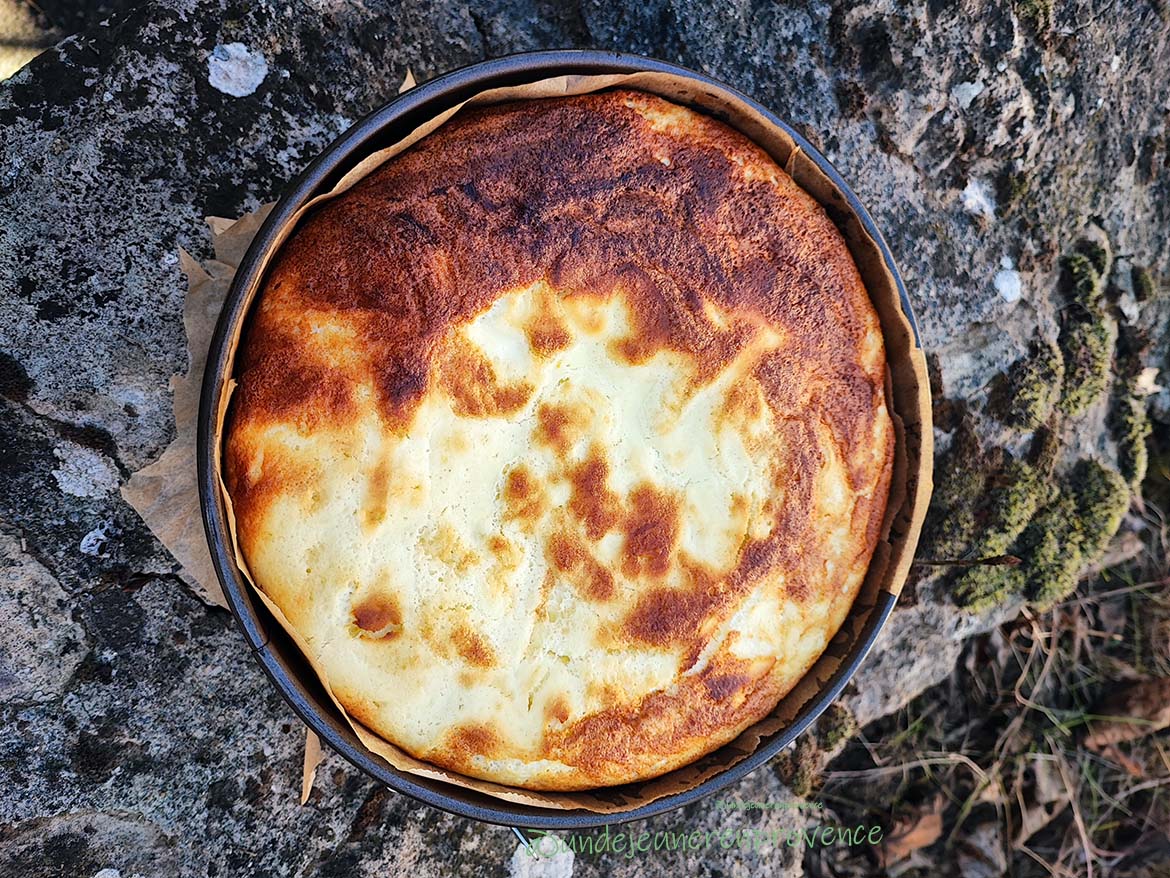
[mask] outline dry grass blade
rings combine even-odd
[[[1092,842],[1084,821],[1078,802],[1079,788],[1072,782],[1066,761],[1053,741],[1049,739],[1049,747],[1057,756],[1057,764],[1065,784],[1073,815],[1073,821],[1080,839],[1084,856],[1086,878],[1094,878],[1094,863],[1097,857],[1097,851]]]
[[[1013,555],[999,555],[980,559],[918,559],[914,560],[914,566],[931,566],[965,568],[983,566],[1018,566],[1022,563],[1022,559]]]
[[[888,766],[849,771],[833,771],[825,773],[824,777],[829,780],[872,778],[905,772],[916,769],[939,765],[948,765],[961,764],[967,766],[982,783],[990,783],[990,779],[984,769],[968,757],[960,753],[936,753],[925,754],[923,758]]]

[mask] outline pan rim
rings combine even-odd
[[[246,319],[247,291],[260,283],[279,234],[297,210],[381,134],[412,115],[431,115],[467,95],[493,85],[518,83],[566,73],[593,74],[651,71],[683,76],[733,96],[787,134],[835,185],[875,243],[894,280],[916,347],[921,347],[917,323],[901,276],[886,243],[864,206],[833,166],[803,136],[769,110],[725,83],[681,66],[633,54],[584,49],[518,53],[462,67],[413,88],[366,115],[322,151],[285,189],[253,240],[234,277],[212,338],[201,390],[197,437],[197,478],[202,515],[214,567],[231,610],[268,678],[304,723],[348,761],[389,788],[444,811],[488,823],[532,829],[582,829],[643,819],[682,807],[732,785],[788,747],[836,699],[872,647],[896,601],[896,596],[881,591],[864,625],[838,669],[790,725],[759,745],[752,754],[694,787],[626,811],[603,813],[579,810],[557,811],[512,803],[400,771],[367,750],[338,715],[305,685],[266,630],[263,609],[253,598],[230,553],[231,541],[217,482],[211,446],[235,329]]]

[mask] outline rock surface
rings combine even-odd
[[[164,0],[123,12],[50,50],[0,86],[0,389],[0,529],[2,533],[0,684],[0,872],[12,875],[130,875],[647,874],[666,868],[699,875],[800,874],[799,856],[787,848],[648,857],[528,863],[509,831],[448,817],[384,790],[330,755],[307,808],[297,806],[303,731],[251,659],[227,612],[199,604],[175,575],[175,564],[118,496],[118,483],[160,454],[173,434],[168,378],[186,367],[177,247],[209,257],[205,215],[233,216],[273,199],[312,156],[356,119],[394,96],[409,67],[420,81],[482,58],[540,47],[591,46],[646,53],[711,73],[751,94],[802,129],[829,156],[874,214],[905,274],[935,366],[940,471],[954,469],[949,449],[959,433],[976,437],[984,477],[1035,444],[1038,425],[1050,434],[1046,466],[1058,474],[1087,456],[1122,469],[1132,444],[1112,414],[1142,367],[1166,367],[1167,273],[1170,269],[1169,28],[1161,0],[1141,0],[1109,14],[1086,2],[910,3],[710,4],[671,0],[622,5],[595,0],[337,4]],[[1010,590],[977,613],[955,605],[953,576],[928,576],[922,567],[845,702],[864,723],[896,708],[949,672],[962,639],[1017,611],[1023,592]],[[1112,247],[1101,319],[1106,390],[1073,413],[1055,415],[1051,398],[1004,421],[989,408],[990,387],[1043,340],[1069,370],[1095,367],[1078,302],[1071,300],[1061,261],[1093,225]],[[646,829],[790,825],[791,811],[723,813],[710,801],[648,823]],[[773,772],[762,769],[731,792],[744,800],[792,798]],[[1165,419],[1170,400],[1164,391],[1133,399]],[[1018,524],[1002,528],[1007,548],[1040,507],[1033,501]],[[964,500],[938,506],[936,520],[962,517]]]

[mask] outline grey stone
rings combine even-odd
[[[117,813],[83,811],[20,822],[6,829],[0,859],[5,874],[69,874],[84,878],[127,878],[181,874],[176,844],[154,825]]]
[[[68,596],[41,565],[21,552],[18,540],[5,533],[0,533],[0,628],[5,633],[0,643],[0,703],[18,703],[51,700],[62,693],[88,648],[83,628],[61,611],[67,604]]]
[[[842,699],[862,725],[887,715],[902,707],[915,696],[950,674],[960,655],[964,642],[969,638],[988,631],[1018,614],[1021,605],[1020,601],[1012,601],[989,612],[977,614],[966,612],[945,601],[926,597],[911,606],[897,607],[881,633],[873,651],[856,673]]]
[[[109,5],[110,19],[48,50],[0,87],[0,427],[0,521],[6,557],[0,604],[6,637],[0,660],[0,860],[5,874],[347,874],[506,874],[519,868],[512,833],[437,813],[388,792],[329,755],[307,807],[297,806],[302,736],[297,719],[269,686],[225,612],[202,605],[185,590],[174,563],[113,489],[158,455],[173,436],[168,378],[186,367],[177,248],[210,257],[205,215],[235,216],[274,198],[317,152],[359,117],[394,97],[408,67],[420,81],[464,64],[516,50],[589,45],[655,55],[723,78],[790,120],[829,156],[873,213],[905,275],[944,398],[980,409],[990,380],[1025,352],[1034,332],[1055,341],[1062,316],[1058,258],[1095,222],[1106,232],[1121,265],[1149,267],[1162,293],[1143,303],[1118,273],[1123,319],[1146,330],[1153,343],[1143,365],[1166,367],[1170,208],[1166,121],[1170,106],[1170,48],[1157,5],[1143,1],[1104,13],[1086,0],[1058,4],[1051,24],[1026,18],[1012,2],[778,4],[740,0],[717,7],[688,0],[559,3],[548,0],[359,4],[162,0]],[[919,568],[880,643],[845,697],[862,721],[879,718],[950,673],[962,641],[1017,612],[1015,602],[978,615],[952,605],[946,579]],[[667,859],[574,857],[572,874],[800,874],[799,853],[786,848],[760,852],[717,850]],[[709,801],[645,823],[647,830],[795,824],[795,812],[727,813]],[[1061,431],[1062,458],[1115,456],[1103,401]],[[783,801],[790,796],[770,771],[760,769],[733,790],[739,797]],[[978,414],[980,439],[1016,452],[1029,437]],[[1170,411],[1170,390],[1150,397],[1159,417]],[[940,456],[952,438],[938,430]]]

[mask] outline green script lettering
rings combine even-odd
[[[610,828],[608,824],[605,824],[603,833],[597,838],[596,849],[598,853],[607,852],[611,851],[610,842],[611,844],[610,832]]]

